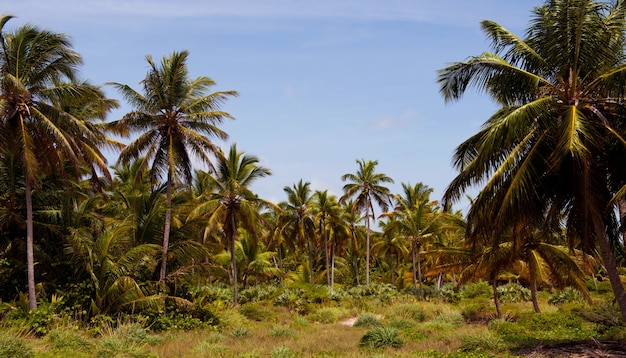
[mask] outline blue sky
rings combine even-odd
[[[481,19],[494,20],[522,37],[533,8],[543,1],[461,0],[436,1],[416,0],[320,0],[314,1],[292,0],[125,0],[5,0],[0,11],[18,17],[7,24],[8,29],[27,23],[70,35],[75,50],[85,58],[80,75],[93,83],[120,82],[137,89],[147,70],[146,54],[158,59],[175,51],[188,50],[191,77],[209,76],[217,82],[216,90],[237,90],[240,96],[229,101],[224,108],[237,119],[222,125],[231,137],[227,142],[218,142],[225,150],[236,141],[239,150],[257,156],[274,174],[258,181],[254,188],[261,197],[277,202],[285,199],[283,188],[302,180],[311,182],[311,187],[341,195],[341,175],[357,171],[356,159],[378,160],[378,170],[394,179],[396,184],[389,186],[393,193],[400,193],[401,183],[423,183],[435,189],[431,199],[439,199],[455,173],[451,165],[451,156],[455,147],[476,131],[496,108],[484,94],[470,93],[460,101],[446,104],[438,91],[436,71],[451,63],[489,50],[489,44],[479,26]],[[108,118],[116,119],[131,109],[121,101],[122,107]],[[104,88],[110,97],[120,98],[111,88]],[[454,208],[466,211],[466,202],[461,202]]]

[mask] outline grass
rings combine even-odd
[[[597,300],[593,308],[581,302],[572,302],[557,306],[545,303],[550,296],[544,295],[541,304],[543,314],[535,314],[529,301],[503,304],[502,309],[511,320],[492,320],[488,323],[475,323],[466,319],[469,299],[453,304],[438,302],[420,302],[412,298],[401,297],[393,301],[382,304],[379,298],[362,297],[358,307],[353,300],[346,300],[346,305],[324,303],[311,305],[309,312],[304,313],[267,302],[245,304],[239,307],[223,307],[215,312],[221,321],[217,327],[188,330],[172,330],[156,334],[137,323],[127,322],[106,326],[98,330],[79,329],[75,326],[54,327],[42,338],[4,323],[0,329],[0,357],[20,356],[47,357],[108,357],[112,356],[147,357],[381,357],[511,357],[516,349],[525,345],[586,339],[626,338],[626,328],[614,324],[612,306]],[[474,313],[493,317],[493,307],[488,304],[470,308]],[[351,326],[342,323],[349,318],[361,323]]]

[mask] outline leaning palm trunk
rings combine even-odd
[[[606,271],[614,293],[616,302],[619,304],[623,322],[626,322],[626,293],[620,278],[612,251],[606,233],[606,229],[601,217],[598,215],[594,215],[594,226],[600,251]]]
[[[234,214],[229,214],[229,224],[230,228],[228,231],[229,241],[231,253],[232,283],[233,281],[233,302],[235,306],[238,304],[238,289],[237,282],[238,280],[236,260],[236,247],[235,243],[236,237],[236,227],[235,218]]]
[[[421,245],[417,244],[417,269],[419,286],[420,300],[424,301],[424,296],[422,280],[421,261],[420,251]]]
[[[370,277],[369,279],[370,273],[370,218],[369,211],[370,205],[369,196],[367,201],[366,218],[366,285],[369,286],[370,282]]]
[[[167,268],[167,261],[169,242],[171,223],[172,209],[171,211],[172,191],[172,178],[171,171],[169,171],[168,174],[166,199],[167,203],[167,207],[165,215],[165,220],[163,237],[162,252],[162,258],[159,279],[161,285],[164,290]]]
[[[492,287],[494,300],[494,304],[496,309],[496,313],[498,318],[502,318],[502,314],[500,304],[499,298],[497,290],[497,275],[494,273],[492,276]]]
[[[27,175],[25,182],[25,187],[27,218],[26,217],[27,235],[26,241],[27,249],[27,275],[29,299],[29,307],[31,310],[37,308],[34,273],[34,257],[33,248],[34,244],[33,221],[32,195],[31,190],[31,182]]]

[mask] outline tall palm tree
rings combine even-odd
[[[145,56],[150,68],[146,76],[141,82],[143,94],[126,85],[118,83],[111,83],[135,109],[110,124],[120,135],[140,134],[122,150],[117,163],[126,163],[141,156],[148,158],[151,162],[150,177],[154,183],[165,175],[167,204],[163,233],[162,256],[159,280],[164,285],[166,275],[172,213],[172,193],[177,182],[188,184],[192,182],[192,154],[212,168],[211,154],[219,156],[221,151],[209,138],[227,139],[227,134],[217,126],[226,118],[233,118],[230,114],[219,109],[229,97],[238,95],[236,91],[225,91],[209,92],[216,82],[207,77],[189,78],[187,65],[188,51],[181,51],[164,57],[160,63],[156,63],[150,55]]]
[[[355,197],[353,209],[365,212],[366,228],[367,228],[366,239],[366,285],[369,285],[370,257],[370,222],[372,218],[375,218],[373,202],[377,203],[383,212],[387,211],[390,203],[390,193],[388,188],[382,185],[386,183],[394,183],[394,180],[384,174],[374,172],[379,161],[374,161],[361,159],[356,161],[359,166],[356,174],[349,173],[345,174],[341,177],[342,181],[349,182],[343,186],[344,195],[341,197],[340,202],[344,202],[350,198]]]
[[[254,156],[238,152],[235,143],[230,148],[227,158],[221,155],[218,159],[216,176],[212,178],[215,191],[209,194],[206,205],[210,212],[210,224],[216,225],[221,224],[223,233],[231,254],[231,264],[233,283],[233,302],[237,305],[237,270],[236,249],[237,231],[240,226],[250,233],[255,234],[258,221],[262,219],[259,209],[261,205],[274,206],[269,202],[260,198],[249,187],[257,180],[271,174],[269,169],[258,165],[259,159]]]
[[[318,224],[317,227],[323,242],[324,250],[325,269],[327,280],[327,285],[331,287],[331,270],[332,272],[331,263],[332,256],[331,253],[332,249],[331,238],[331,234],[335,232],[332,227],[334,223],[340,222],[341,209],[334,195],[329,195],[327,190],[321,191],[317,190],[314,194],[314,210],[315,220]]]
[[[102,142],[102,133],[88,122],[94,118],[81,118],[56,106],[61,102],[86,103],[92,104],[106,100],[99,88],[77,80],[77,71],[82,59],[73,49],[67,36],[26,24],[11,32],[5,31],[4,27],[13,16],[5,15],[0,18],[0,107],[2,111],[0,118],[0,158],[13,158],[21,169],[24,180],[26,215],[27,266],[29,305],[31,309],[36,307],[33,244],[33,215],[32,192],[42,174],[66,168],[66,163],[72,163],[75,178],[82,175],[80,168],[83,164],[91,165],[95,163],[106,171],[106,161],[97,148]],[[103,116],[114,102],[103,105],[99,114]]]
[[[387,229],[397,231],[401,235],[409,239],[411,247],[411,257],[413,277],[413,285],[417,293],[419,281],[419,294],[423,301],[424,297],[422,282],[421,257],[421,250],[424,244],[424,240],[437,235],[438,228],[441,215],[435,202],[430,202],[430,195],[433,189],[421,183],[413,185],[402,183],[403,195],[394,195],[396,205],[393,211],[382,215],[394,219],[387,224]]]
[[[468,227],[474,238],[483,237],[498,238],[503,230],[520,222],[534,222],[545,215],[549,222],[565,216],[570,243],[581,242],[581,248],[588,252],[598,246],[624,320],[626,320],[626,293],[620,280],[610,243],[617,239],[613,197],[626,182],[623,158],[626,153],[624,102],[626,78],[626,59],[623,55],[626,43],[626,6],[621,2],[600,2],[589,0],[551,0],[535,8],[524,40],[492,21],[482,21],[482,28],[492,43],[493,53],[483,53],[464,62],[455,63],[439,71],[440,90],[447,101],[459,99],[472,85],[489,94],[501,107],[483,126],[479,132],[457,147],[454,158],[459,173],[446,190],[444,201],[448,204],[459,198],[470,187],[484,182],[483,188],[468,213]],[[495,247],[500,244],[495,240],[490,243]]]
[[[313,215],[313,198],[310,187],[310,182],[304,182],[301,180],[291,187],[287,186],[283,189],[287,195],[287,201],[281,204],[284,212],[280,224],[282,234],[289,238],[287,243],[294,249],[299,246],[306,250],[308,255],[309,267],[308,271],[311,285],[315,283],[315,272],[316,250],[315,225]]]

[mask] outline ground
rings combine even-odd
[[[569,342],[561,344],[550,344],[526,348],[516,353],[517,355],[529,357],[569,357],[573,358],[592,357],[596,358],[603,357],[617,358],[616,357],[626,358],[626,341],[602,341],[592,340],[581,342]]]

